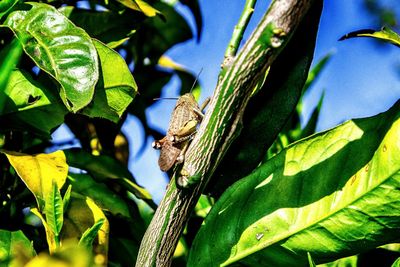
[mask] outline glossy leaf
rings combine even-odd
[[[13,70],[10,74],[8,83],[4,91],[4,108],[0,114],[0,123],[3,125],[2,130],[10,130],[29,131],[40,136],[48,137],[55,128],[63,123],[64,117],[68,112],[57,95],[53,92],[38,82],[33,80],[31,76],[27,73],[19,70]]]
[[[61,90],[60,94],[66,106],[71,110],[75,112],[84,107],[91,102],[94,93],[94,89],[99,77],[99,68],[96,50],[89,35],[83,30],[77,27],[62,14],[53,7],[46,4],[30,2],[32,7],[29,11],[23,10],[12,12],[8,17],[5,24],[11,28],[20,39],[28,39],[23,45],[24,51],[31,57],[40,68],[48,73],[56,79],[61,84]]]
[[[352,32],[349,33],[341,37],[339,40],[345,40],[350,38],[361,37],[369,37],[378,39],[392,44],[398,47],[400,47],[400,35],[389,28],[385,27],[384,27],[379,31],[377,31],[369,29],[365,29]]]
[[[68,177],[69,182],[73,185],[74,191],[89,197],[101,208],[108,211],[114,215],[121,215],[127,218],[130,218],[129,209],[127,205],[117,194],[113,192],[104,184],[95,182],[92,177],[86,174],[75,174],[71,173]]]
[[[400,267],[400,258],[399,258],[390,266],[393,267]]]
[[[63,216],[64,212],[63,205],[63,201],[59,190],[56,183],[54,181],[53,183],[52,190],[50,194],[47,195],[45,206],[46,221],[48,225],[48,226],[53,232],[57,240],[58,240],[59,233],[60,234],[63,223]]]
[[[66,159],[63,151],[57,151],[52,153],[31,155],[16,152],[6,151],[2,151],[7,157],[10,163],[31,192],[34,194],[38,204],[39,210],[43,211],[45,206],[45,202],[48,197],[53,191],[53,182],[56,182],[58,188],[62,188],[67,177],[68,170],[68,166],[66,163]]]
[[[83,109],[82,113],[91,117],[98,117],[105,118],[114,122],[117,123],[127,108],[134,98],[137,92],[137,85],[125,61],[117,52],[98,41],[94,39],[94,43],[100,58],[101,74],[101,78],[96,86],[96,90],[93,102],[87,108]]]
[[[256,169],[253,173],[236,183],[225,192],[210,212],[194,241],[189,260],[190,266],[224,266],[239,262],[245,265],[253,265],[257,262],[264,262],[271,266],[299,266],[307,264],[307,251],[312,254],[314,261],[318,264],[371,249],[400,237],[400,138],[400,100],[389,111],[370,118],[351,120],[331,130],[314,135],[290,146],[281,153]]]
[[[3,266],[12,266],[10,267],[24,266],[25,262],[24,261],[30,258],[35,256],[35,251],[31,242],[24,234],[22,231],[14,231],[0,230],[0,265]]]
[[[0,64],[0,114],[3,112],[5,103],[7,101],[7,97],[4,93],[9,81],[11,74],[18,63],[22,54],[22,45],[18,39],[14,38],[9,45],[8,45],[0,51],[0,57],[2,58],[2,62]]]

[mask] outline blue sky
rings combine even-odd
[[[390,45],[379,45],[370,38],[359,38],[338,42],[341,36],[351,31],[368,28],[378,29],[381,25],[374,25],[373,20],[361,6],[362,0],[326,0],[325,3],[319,30],[314,58],[314,63],[329,52],[334,52],[333,57],[313,87],[311,91],[305,98],[303,119],[306,120],[323,92],[325,96],[318,125],[319,131],[331,128],[351,118],[370,116],[386,110],[400,97],[400,88],[399,84],[400,76],[400,51],[397,47]],[[212,94],[226,46],[229,41],[233,28],[239,17],[245,1],[217,0],[199,0],[203,17],[203,30],[202,37],[199,43],[194,40],[178,45],[170,50],[167,55],[177,62],[196,72],[203,68],[199,81],[203,89],[200,102]],[[167,184],[166,176],[158,169],[157,162],[159,152],[152,149],[151,145],[152,139],[148,142],[146,151],[140,156],[136,155],[143,139],[143,133],[140,125],[134,117],[129,117],[122,130],[129,136],[131,148],[130,169],[138,181],[150,191],[157,202],[161,199]],[[151,125],[165,131],[168,125],[170,115],[174,106],[174,101],[158,101],[147,113]],[[254,14],[244,38],[248,37],[261,17],[268,7],[270,1],[258,0]],[[175,78],[166,87],[163,93],[165,97],[178,96],[179,81]],[[193,20],[187,10],[183,7],[178,9],[193,25]],[[396,14],[400,14],[398,5]],[[393,6],[395,1],[383,1],[391,2]]]

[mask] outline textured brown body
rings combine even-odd
[[[201,122],[203,115],[201,110],[193,95],[191,93],[187,93],[179,98],[172,113],[167,135],[162,139],[154,142],[153,147],[157,149],[161,149],[160,156],[158,162],[161,170],[165,172],[172,168],[176,162],[182,162],[185,152],[190,140],[195,134],[197,125]]]

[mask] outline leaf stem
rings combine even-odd
[[[231,40],[230,41],[225,52],[224,59],[222,66],[223,68],[228,65],[235,56],[237,52],[245,30],[246,30],[247,26],[254,11],[254,7],[257,0],[246,0],[245,6],[237,24],[235,25]]]

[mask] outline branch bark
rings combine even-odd
[[[231,64],[223,68],[212,100],[197,134],[187,151],[186,158],[181,170],[176,171],[164,197],[157,210],[142,241],[137,261],[136,266],[170,266],[172,256],[182,231],[202,192],[212,174],[232,142],[240,132],[243,113],[254,89],[259,80],[264,78],[265,72],[285,45],[307,12],[314,1],[310,0],[274,0],[270,7],[249,39]],[[175,179],[182,186],[189,189],[177,189]]]

